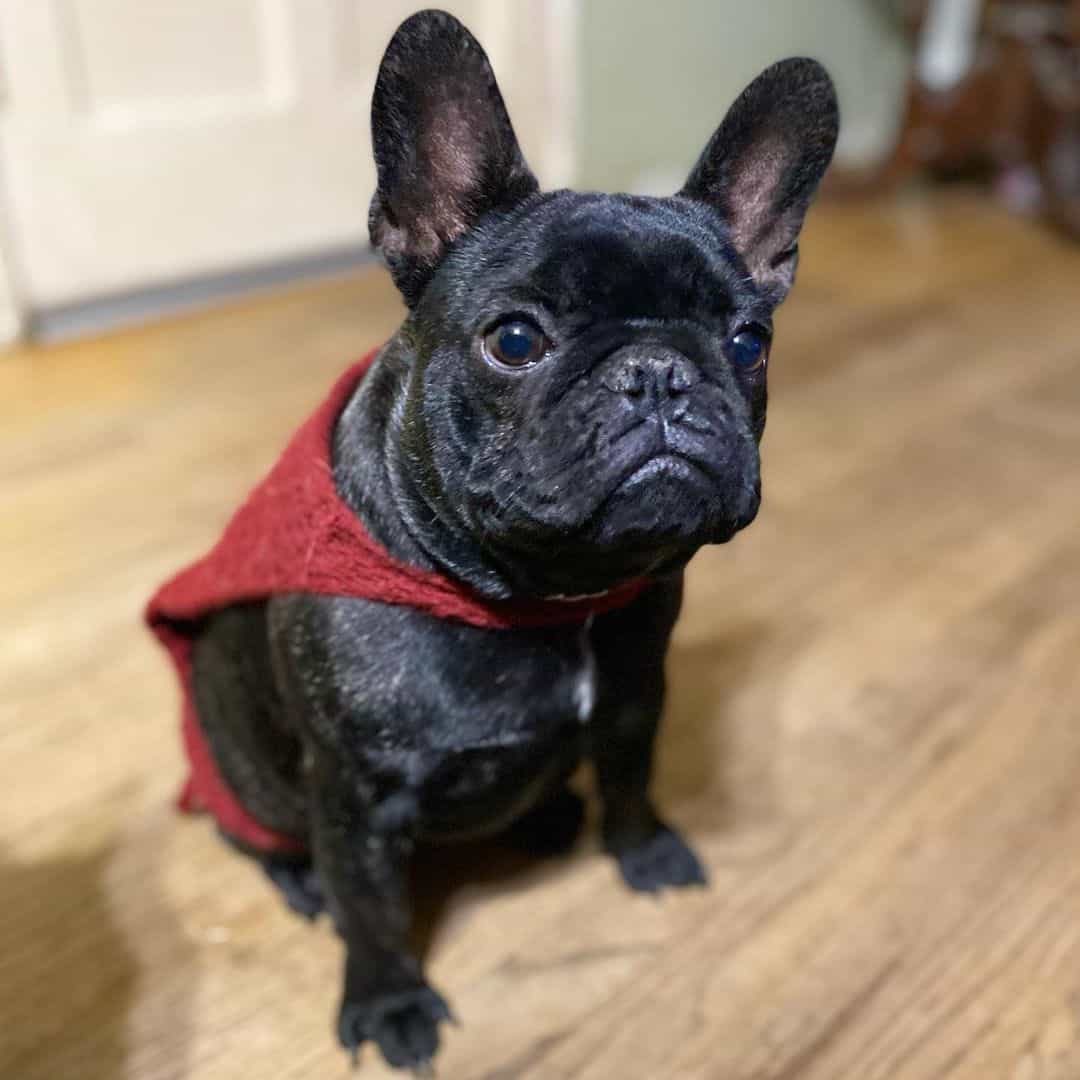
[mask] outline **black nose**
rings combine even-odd
[[[618,359],[603,376],[603,383],[608,389],[624,395],[637,403],[648,406],[659,405],[687,392],[698,380],[698,375],[693,365],[679,352],[664,349],[643,353],[637,352]]]

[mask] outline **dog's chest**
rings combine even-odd
[[[597,669],[586,631],[559,634],[455,632],[425,664],[413,663],[398,685],[398,694],[425,705],[422,710],[396,711],[401,725],[394,733],[394,749],[389,756],[379,755],[381,767],[403,767],[420,794],[424,830],[431,836],[464,835],[503,826],[572,772],[585,752],[587,727],[597,698]]]
[[[591,718],[597,697],[597,669],[586,631],[563,636],[544,635],[534,639],[514,635],[484,643],[474,652],[468,647],[479,643],[462,641],[442,673],[435,695],[447,702],[440,721],[427,731],[427,737],[437,747],[476,750],[486,747],[533,748],[541,752],[545,744],[579,736]]]
[[[499,748],[530,750],[537,753],[581,737],[595,707],[599,678],[587,625],[535,630],[494,630],[431,618],[408,609],[338,598],[292,604],[292,615],[282,602],[283,624],[296,636],[290,648],[299,677],[310,687],[309,700],[319,699],[328,683],[340,708],[324,718],[328,728],[324,737],[334,739],[342,722],[344,739],[367,754],[381,757],[399,752],[440,755]],[[303,618],[308,609],[316,618]]]

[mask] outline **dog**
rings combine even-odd
[[[290,535],[306,574],[215,593],[213,602],[170,606],[167,588],[150,615],[188,681],[195,720],[185,729],[195,770],[214,777],[188,801],[214,810],[224,833],[261,864],[293,908],[311,916],[328,909],[346,945],[339,1039],[352,1052],[370,1040],[393,1067],[426,1069],[451,1012],[410,949],[407,874],[416,843],[505,831],[533,849],[566,848],[582,823],[583,804],[566,784],[584,758],[592,759],[602,810],[602,839],[629,888],[650,891],[705,883],[698,857],[649,799],[650,764],[664,697],[664,659],[682,599],[684,567],[702,545],[727,542],[756,517],[773,311],[793,285],[803,218],[835,148],[839,112],[829,75],[812,59],[789,59],[767,69],[737,98],[678,193],[666,198],[540,190],[519,147],[488,60],[474,37],[449,14],[426,10],[404,21],[387,47],[374,90],[371,122],[378,183],[370,209],[370,236],[409,308],[403,326],[335,399],[319,476],[291,487],[270,482],[232,531],[242,573]],[[311,564],[352,529],[390,583],[351,590],[330,575],[309,586]],[[298,535],[257,508],[276,498],[279,515],[316,488],[335,503],[333,531]],[[292,458],[310,456],[302,439]]]

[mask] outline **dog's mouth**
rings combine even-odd
[[[756,470],[753,479],[746,478],[747,468],[740,466],[720,471],[711,462],[666,448],[660,451],[639,457],[623,469],[590,517],[587,530],[599,543],[640,548],[644,553],[653,543],[662,548],[671,543],[724,541],[728,539],[751,519],[756,508]]]
[[[698,484],[710,487],[716,484],[717,478],[707,465],[686,455],[668,450],[648,456],[631,467],[629,472],[616,483],[609,498],[642,486],[663,482],[673,482],[681,484]]]

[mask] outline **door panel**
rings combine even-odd
[[[252,0],[192,0],[177,6],[149,4],[134,6],[127,0],[57,0],[57,29],[67,50],[63,65],[72,98],[97,122],[139,125],[183,116],[185,112],[206,110],[224,115],[235,109],[264,108],[287,87],[288,70],[281,70],[282,55],[275,55],[275,38],[280,35],[281,7]]]
[[[45,307],[218,271],[365,242],[367,207],[374,179],[368,131],[370,96],[380,55],[395,25],[418,5],[403,0],[69,0],[0,0],[0,37],[5,79],[0,146],[9,235],[5,246],[30,305]],[[469,0],[449,5],[489,47],[528,154],[546,180],[563,183],[569,162],[570,11],[568,2]]]

